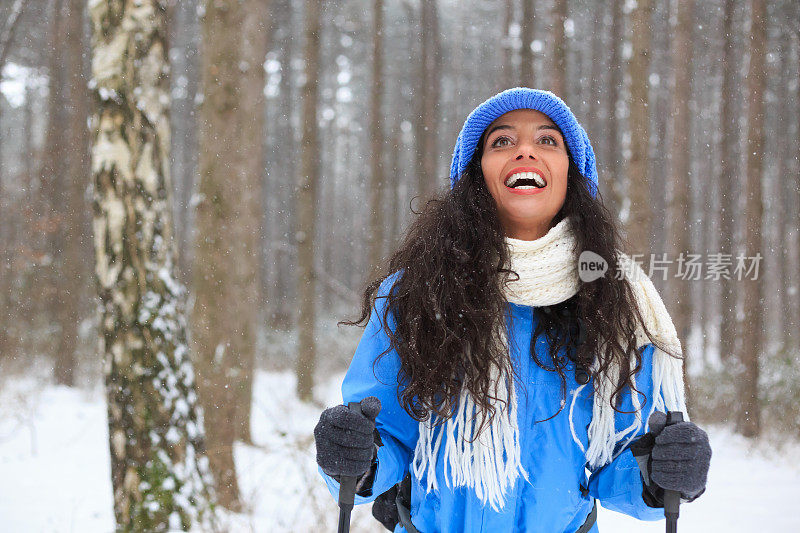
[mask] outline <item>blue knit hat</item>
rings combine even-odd
[[[598,179],[594,152],[584,128],[579,123],[569,107],[557,96],[552,92],[524,87],[515,87],[504,91],[484,101],[469,114],[456,141],[450,171],[451,188],[453,187],[473,156],[478,142],[485,129],[496,119],[507,112],[518,109],[532,109],[544,113],[556,124],[561,131],[574,163],[588,180],[589,192],[596,197]]]

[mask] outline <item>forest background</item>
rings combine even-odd
[[[37,390],[55,385],[88,391],[104,383],[115,522],[123,531],[213,524],[216,509],[248,512],[237,481],[235,446],[264,446],[253,436],[255,384],[261,372],[310,414],[326,406],[328,381],[346,368],[361,330],[335,325],[355,316],[364,284],[394,249],[422,201],[446,188],[452,146],[468,112],[501,89],[520,85],[549,89],[563,98],[586,128],[597,154],[601,198],[625,231],[627,252],[638,256],[664,298],[684,345],[691,414],[698,423],[719,424],[748,439],[784,443],[800,438],[800,3],[792,0],[438,0],[354,1],[230,0],[3,0],[0,4],[0,394],[20,394],[18,383],[34,378]],[[299,436],[295,448],[313,452],[309,434]]]

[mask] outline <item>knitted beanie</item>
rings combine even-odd
[[[588,180],[589,192],[596,197],[598,179],[594,152],[584,128],[579,123],[569,107],[557,96],[552,92],[524,87],[515,87],[503,91],[484,101],[469,114],[458,136],[455,146],[450,171],[451,188],[455,185],[474,154],[479,140],[485,129],[496,119],[507,112],[518,109],[531,109],[539,111],[548,116],[561,131],[574,163],[581,172]]]

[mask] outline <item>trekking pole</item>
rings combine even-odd
[[[338,533],[349,533],[351,512],[354,506],[354,501],[358,477],[342,476],[340,482],[339,498],[338,502],[340,509],[338,528]],[[350,402],[347,408],[361,415],[361,407],[360,402]]]
[[[679,516],[680,496],[680,492],[673,490],[664,490],[664,512],[666,520],[666,533],[677,533],[677,521]],[[683,421],[683,414],[679,411],[668,411],[665,427]]]

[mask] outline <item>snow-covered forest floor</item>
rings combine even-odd
[[[114,531],[105,406],[102,387],[75,389],[53,386],[38,378],[6,378],[0,388],[0,531],[17,533],[36,532],[57,532],[104,533]],[[260,372],[255,383],[252,426],[255,446],[239,445],[235,452],[241,492],[247,508],[244,514],[223,516],[223,530],[235,532],[266,531],[335,531],[338,510],[316,470],[312,432],[322,406],[340,402],[338,386],[343,375],[335,374],[317,387],[318,406],[303,405],[294,398],[294,377],[291,372]],[[800,515],[793,511],[800,495],[800,447],[789,444],[778,451],[767,439],[751,444],[722,427],[710,427],[709,432],[714,450],[707,493],[695,502],[681,507],[680,533],[717,531],[736,532],[800,530]],[[601,510],[598,523],[602,532],[664,532],[664,522],[643,523],[610,511]],[[356,507],[352,532],[385,532],[371,517],[369,506]]]

